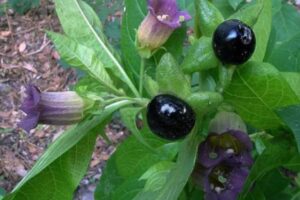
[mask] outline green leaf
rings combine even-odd
[[[162,188],[157,192],[157,196],[155,196],[151,199],[162,200],[171,200],[178,199],[178,198],[180,194],[187,182],[194,168],[194,164],[196,159],[197,152],[200,141],[195,131],[194,133],[190,134],[183,142],[181,145],[179,152],[177,161],[174,167],[170,172],[167,177],[166,182]]]
[[[145,182],[143,181],[141,181],[135,178],[130,178],[128,179],[127,179],[114,191],[112,196],[112,200],[126,200],[133,199],[137,194],[140,190],[142,190],[145,184]],[[102,200],[102,198],[100,199]]]
[[[215,6],[216,7],[217,7],[224,17],[225,18],[226,18],[233,14],[234,13],[234,9],[232,7],[229,3],[228,0],[227,1],[225,0],[212,0],[212,1]]]
[[[131,136],[127,139],[118,147],[116,151],[113,155],[109,160],[100,181],[95,193],[95,200],[111,200],[114,194],[122,185],[125,181],[129,179],[140,178],[148,169],[150,167],[156,163],[166,160],[172,160],[177,153],[178,149],[177,143],[166,143],[157,137],[152,134],[149,129],[144,128],[141,132],[144,138],[152,147],[156,149],[158,153],[152,151],[144,145],[139,142],[134,136]],[[124,191],[124,195],[127,193]]]
[[[233,105],[244,120],[256,128],[262,129],[277,128],[282,124],[282,122],[274,111],[275,109],[286,106],[296,104],[300,101],[298,98],[285,80],[277,70],[276,68],[269,64],[257,62],[250,62],[238,68],[229,87],[225,90],[224,97],[225,101]]]
[[[256,46],[254,54],[252,56],[251,60],[259,61],[263,61],[267,47],[268,42],[270,33],[271,32],[272,12],[272,1],[270,0],[258,0],[260,1],[257,1],[262,3],[263,7],[258,18],[256,23],[253,28],[256,38]]]
[[[151,97],[155,96],[156,95],[159,93],[159,87],[158,83],[151,78],[151,77],[146,74],[144,76],[144,86],[147,92],[150,96]]]
[[[281,172],[277,169],[274,169],[266,174],[260,181],[256,182],[257,185],[262,187],[260,187],[265,195],[269,199],[275,199],[277,195],[278,195],[288,186],[290,182],[287,177],[284,177]]]
[[[156,72],[156,79],[158,83],[160,91],[161,92],[168,92],[172,94],[176,94],[181,97],[184,98],[190,94],[190,84],[189,82],[181,70],[176,60],[175,60],[171,54],[167,53],[161,58],[160,62],[157,67]],[[177,92],[180,91],[180,93]]]
[[[144,139],[150,144],[152,148],[156,149],[157,151],[151,150],[143,144],[136,140],[130,140],[118,148],[118,152],[116,155],[116,160],[117,168],[119,173],[122,177],[127,178],[136,176],[140,177],[139,176],[143,173],[151,166],[155,163],[164,160],[169,160],[173,158],[177,152],[177,143],[171,143],[164,146],[164,142],[156,137],[152,136],[147,138],[144,134]]]
[[[234,10],[236,10],[239,5],[244,1],[242,0],[228,0],[229,4],[231,5]]]
[[[119,61],[118,56],[113,51],[111,47],[108,43],[102,31],[102,26],[97,16],[93,10],[89,5],[84,2],[80,0],[55,0],[55,5],[57,13],[64,31],[67,35],[79,43],[91,48],[95,51],[98,58],[103,62],[103,66],[112,70],[114,75],[122,79],[136,96],[139,96],[138,92],[121,65]]]
[[[121,117],[122,121],[125,125],[131,132],[136,138],[139,142],[143,144],[151,150],[155,151],[154,150],[145,140],[142,136],[136,125],[136,120],[139,114],[143,108],[137,107],[139,108],[132,107],[128,107],[130,108],[124,108],[120,110]]]
[[[40,2],[40,0],[8,0],[8,4],[18,13],[20,14],[24,14],[32,8],[39,6]],[[1,1],[0,6],[2,3]]]
[[[300,153],[300,105],[293,105],[287,107],[281,108],[277,110],[277,113],[279,116],[292,131],[293,133],[298,146],[298,150]]]
[[[193,108],[196,112],[197,114],[201,115],[206,113],[212,110],[212,109],[216,109],[222,102],[223,101],[223,97],[221,94],[214,92],[196,92],[192,94],[187,98],[187,101]]]
[[[288,41],[289,40],[300,33],[300,15],[296,8],[292,5],[291,5],[284,1],[280,1],[280,3],[277,9],[275,10],[274,11],[272,23],[273,26],[276,31],[276,40],[278,44],[279,44],[284,41]]]
[[[25,177],[23,178],[9,195],[4,198],[4,200],[27,200],[36,199],[43,200],[54,199],[59,200],[72,199],[73,193],[86,171],[91,156],[98,131],[101,131],[100,127],[104,125],[103,123],[109,118],[114,111],[132,102],[127,101],[123,101],[111,105],[106,108],[101,115],[96,116],[92,118],[87,119],[63,134],[51,145]]]
[[[263,6],[263,4],[261,3],[256,3],[245,7],[243,7],[236,12],[227,19],[237,19],[248,25],[252,27],[255,25],[262,10]]]
[[[277,44],[274,48],[273,46],[274,49],[270,54],[266,60],[273,64],[278,70],[288,72],[300,72],[300,64],[299,66],[300,60],[300,30],[299,33],[288,40],[279,44]]]
[[[219,61],[216,57],[212,47],[212,42],[211,38],[205,37],[201,37],[200,39],[196,41],[190,49],[185,58],[181,66],[182,70],[186,73],[193,73],[193,72],[205,70],[216,67],[219,63]]]
[[[290,86],[298,97],[300,100],[300,73],[287,72],[283,72],[281,73],[282,75],[289,84]]]
[[[140,180],[145,180],[146,182],[143,191],[156,191],[163,187],[166,182],[167,177],[170,171],[174,166],[175,164],[172,162],[167,161],[163,161],[154,165],[147,170],[140,178]]]
[[[104,86],[107,90],[119,95],[121,94],[120,91],[115,88],[111,79],[104,67],[104,63],[98,58],[96,53],[91,49],[78,43],[75,41],[63,35],[52,32],[48,32],[48,34],[52,40],[61,56],[66,62],[73,66],[85,71],[92,77]]]
[[[196,17],[197,25],[202,35],[209,37],[212,37],[213,34],[218,25],[224,21],[224,19],[220,11],[211,3],[207,0],[195,0]]]
[[[248,200],[267,200],[260,188],[256,188],[253,192],[249,193],[247,197],[245,198],[238,198],[241,200],[245,200],[243,199]]]
[[[110,94],[106,92],[106,88],[101,85],[98,81],[93,78],[89,76],[85,76],[79,80],[76,84],[75,87],[75,91],[81,96],[89,99],[94,100],[104,101],[104,97],[108,96]]]
[[[281,166],[285,166],[297,164],[295,162],[291,162],[291,161],[295,154],[297,154],[296,149],[288,143],[285,139],[281,138],[278,138],[278,139],[270,141],[262,155],[258,156],[254,164],[251,169],[250,173],[247,178],[247,180],[243,188],[243,190],[240,196],[240,199],[245,199],[245,197],[249,194],[251,197],[252,191],[257,191],[257,189],[261,189],[258,187],[260,186],[255,184],[256,181],[261,180],[266,173]]]
[[[138,82],[140,65],[141,60],[136,48],[135,42],[136,40],[136,29],[137,31],[139,25],[142,21],[146,14],[146,1],[142,0],[125,0],[125,4],[126,10],[123,15],[121,33],[121,49],[122,51],[126,69],[126,71],[131,72],[131,76],[135,78]]]

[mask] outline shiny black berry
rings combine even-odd
[[[219,60],[225,64],[232,64],[239,65],[244,63],[250,58],[253,53],[255,49],[256,40],[255,35],[252,29],[247,25],[240,21],[235,19],[231,19],[223,22],[219,25],[214,33],[213,38],[213,48],[215,53]]]
[[[195,122],[195,114],[191,107],[185,102],[177,97],[170,95],[166,94],[162,94],[157,96],[152,99],[148,105],[147,110],[147,121],[150,128],[152,132],[163,138],[170,140],[174,140],[182,138],[191,132],[194,126]]]

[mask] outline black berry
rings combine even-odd
[[[256,40],[255,35],[252,29],[247,25],[240,21],[235,19],[231,19],[223,22],[219,25],[214,33],[213,38],[213,48],[216,55],[220,61],[226,64],[232,64],[239,65],[244,63],[250,58],[253,53],[255,49]]]
[[[152,132],[163,138],[170,140],[174,140],[182,138],[191,132],[194,126],[195,122],[195,114],[191,107],[185,102],[177,97],[170,95],[166,94],[162,94],[157,96],[152,99],[148,105],[147,110],[147,121],[150,128]]]

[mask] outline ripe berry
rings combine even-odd
[[[240,21],[235,19],[231,19],[223,22],[219,25],[214,33],[213,38],[213,48],[216,55],[220,61],[226,64],[233,64],[238,65],[242,64],[248,60],[254,52],[255,48],[256,41],[254,33],[252,29],[247,25]]]
[[[174,140],[182,138],[192,131],[195,123],[195,114],[191,107],[185,102],[177,97],[170,95],[166,94],[162,94],[157,96],[152,99],[148,105],[147,110],[147,121],[150,128],[152,132],[163,138],[170,140]]]

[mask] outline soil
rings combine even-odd
[[[25,86],[29,83],[35,84],[43,91],[67,91],[77,80],[76,72],[71,69],[65,69],[59,65],[59,55],[46,35],[44,30],[49,30],[57,32],[61,31],[58,19],[54,11],[54,6],[53,2],[44,0],[38,8],[30,10],[29,12],[22,16],[15,13],[11,10],[7,10],[4,16],[0,16],[0,188],[4,188],[8,193],[22,179],[31,168],[50,143],[54,141],[68,127],[58,126],[40,125],[28,134],[17,127],[17,124],[24,115],[19,109],[21,102],[24,97]],[[82,181],[75,195],[76,200],[93,200],[93,192],[101,175],[105,162],[114,151],[116,146],[128,133],[119,121],[115,121],[106,127],[106,132],[112,143],[108,144],[101,138],[98,138],[88,172]]]

